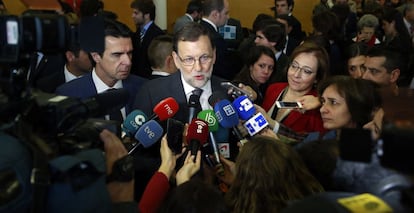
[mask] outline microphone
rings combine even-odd
[[[126,117],[123,123],[122,128],[123,132],[129,137],[134,136],[138,130],[148,119],[146,115],[140,110],[135,110],[126,116]]]
[[[196,111],[200,108],[201,105],[200,104],[199,98],[201,98],[197,95],[193,94],[189,97],[188,108],[189,106],[189,112],[188,123],[190,123],[193,119],[197,113]]]
[[[237,126],[239,122],[239,117],[236,111],[232,105],[228,100],[224,99],[215,104],[214,109],[217,118],[220,125],[225,128],[233,128],[233,130],[239,140],[243,140],[244,139],[241,133],[240,132],[237,128]]]
[[[200,147],[200,145],[204,145],[207,141],[209,135],[208,126],[208,125],[204,120],[194,118],[190,123],[188,127],[187,136],[187,143],[190,147],[191,155],[196,155]]]
[[[83,101],[82,102],[82,103],[85,107],[87,110],[86,114],[90,117],[96,117],[106,115],[115,110],[118,110],[124,107],[127,103],[129,98],[129,94],[128,91],[124,88],[120,88],[120,89],[105,91],[107,92],[100,93],[94,96]]]
[[[218,103],[220,101],[228,98],[228,95],[220,91],[214,91],[209,98],[208,101],[211,106],[214,107],[216,103]]]
[[[157,122],[153,120],[149,120],[149,121],[143,124],[138,130],[135,135],[135,139],[139,142],[128,152],[129,155],[133,153],[136,148],[141,144],[144,148],[147,148],[151,146],[155,143],[162,137],[163,133],[163,129],[158,122]]]
[[[159,102],[153,109],[154,114],[151,116],[150,120],[153,120],[158,119],[159,121],[163,121],[174,116],[178,111],[179,110],[179,106],[177,102],[174,98],[170,97],[168,97]]]
[[[217,131],[219,127],[217,119],[213,110],[202,110],[197,116],[197,118],[201,119],[207,122],[208,123],[209,135],[212,148],[213,146],[213,151],[216,162],[216,172],[221,176],[225,175],[224,174],[224,169],[222,164],[221,164],[219,155],[218,146],[215,138],[213,134],[213,132]]]
[[[258,112],[255,116],[256,111],[254,107],[254,105],[251,101],[247,96],[241,96],[239,97],[233,101],[233,105],[237,112],[239,116],[242,120],[247,120],[244,124],[244,126],[247,130],[250,136],[253,136],[259,132],[264,128],[269,125],[263,114],[259,113]]]

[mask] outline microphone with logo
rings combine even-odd
[[[199,150],[202,145],[206,144],[209,134],[208,123],[203,120],[194,118],[190,123],[188,127],[187,135],[186,140],[187,138],[187,143],[191,152],[191,155],[196,155],[198,150]]]
[[[224,99],[216,103],[214,107],[214,111],[216,115],[218,121],[221,126],[225,128],[232,128],[235,134],[239,140],[243,140],[244,139],[242,135],[238,129],[237,130],[237,126],[239,122],[239,118],[238,114],[229,100]]]
[[[189,108],[189,112],[188,123],[190,123],[197,114],[201,107],[199,99],[200,97],[198,95],[192,94],[189,98],[188,106]]]
[[[255,114],[256,112],[256,108],[255,110],[254,105],[251,101],[247,96],[241,96],[239,97],[233,101],[233,105],[237,112],[241,120],[246,120],[246,121],[243,125],[247,130],[250,136],[253,136],[269,125],[263,114],[259,112],[259,113]]]
[[[147,148],[151,146],[155,143],[162,137],[163,133],[163,129],[157,121],[153,120],[149,120],[149,121],[143,124],[138,130],[135,135],[135,139],[139,142],[127,153],[130,155],[133,153],[140,144],[145,148]]]
[[[125,134],[125,136],[129,137],[133,137],[141,126],[148,120],[147,116],[140,110],[134,110],[129,114],[127,115],[124,121],[122,126],[122,130]]]
[[[178,111],[179,110],[179,106],[177,102],[174,98],[170,97],[168,97],[159,102],[153,109],[154,114],[151,116],[150,120],[154,120],[163,121],[174,116]]]
[[[212,147],[215,160],[216,161],[214,165],[215,165],[216,173],[221,176],[225,175],[224,174],[224,168],[220,161],[218,146],[215,138],[213,132],[217,131],[219,127],[217,119],[213,110],[202,110],[197,116],[197,118],[201,119],[207,122],[208,124],[210,143]],[[210,159],[208,154],[207,154],[206,158]]]

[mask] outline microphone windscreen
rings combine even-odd
[[[230,102],[231,101],[225,100],[221,100],[223,101],[219,101],[214,107],[214,110],[219,124],[225,128],[231,128],[235,126],[239,123],[239,118],[234,108]]]
[[[244,126],[247,130],[250,136],[253,136],[269,125],[262,113],[257,113],[257,114],[248,120],[244,123]]]
[[[119,110],[127,104],[129,98],[129,94],[127,90],[123,88],[119,88],[121,89],[116,89],[103,92],[81,102],[87,107],[89,114],[92,117],[103,116],[110,113],[111,112],[117,110]]]
[[[153,111],[158,117],[160,121],[163,121],[174,116],[177,112],[179,110],[179,106],[175,99],[171,97],[169,97],[161,101],[154,107]]]
[[[197,119],[198,118],[207,122],[208,123],[208,127],[210,132],[215,132],[217,131],[219,127],[217,119],[215,114],[213,110],[203,110],[197,115]]]
[[[146,115],[140,110],[135,110],[126,116],[126,117],[123,123],[122,128],[124,132],[125,132],[127,136],[133,136],[138,130],[148,119]]]
[[[199,141],[201,145],[205,144],[207,142],[209,135],[208,123],[203,120],[199,119],[193,119],[191,123],[189,124],[187,134],[186,140],[187,138],[187,142],[189,145],[191,140],[195,140]]]
[[[216,103],[220,101],[228,98],[228,95],[223,92],[219,91],[214,91],[210,97],[209,97],[208,101],[211,106],[214,107]]]
[[[138,130],[136,134],[135,135],[135,139],[139,141],[145,149],[151,146],[161,138],[163,134],[163,129],[158,122],[154,121],[155,120],[150,120],[142,125]]]
[[[198,107],[200,103],[199,100],[200,97],[196,95],[192,94],[191,96],[190,94],[188,105],[190,107]]]
[[[247,120],[255,114],[256,112],[254,105],[248,97],[243,95],[244,96],[239,96],[238,98],[233,101],[233,105],[237,112],[241,120]]]

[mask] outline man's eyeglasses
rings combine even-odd
[[[178,58],[179,58],[183,65],[188,66],[193,66],[197,60],[199,63],[204,65],[205,64],[210,63],[212,59],[212,56],[207,55],[203,55],[198,58],[192,57],[181,58],[177,53]]]
[[[300,67],[298,63],[296,62],[292,62],[290,65],[290,69],[294,71],[295,72],[299,71],[299,73],[304,73],[306,77],[307,76],[311,76],[314,73],[311,68],[307,67]]]

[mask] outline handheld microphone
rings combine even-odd
[[[168,97],[159,102],[153,109],[154,114],[151,116],[150,120],[153,120],[158,119],[159,121],[163,121],[174,116],[178,111],[179,110],[179,106],[177,102],[174,98],[170,97]]]
[[[214,91],[209,98],[208,101],[211,106],[214,107],[216,103],[218,103],[220,101],[229,98],[227,97],[229,96],[224,93],[220,91]]]
[[[209,135],[208,126],[208,125],[204,120],[194,118],[190,123],[188,127],[187,139],[187,143],[190,147],[191,155],[196,155],[198,150],[199,150],[200,146],[206,143]]]
[[[209,133],[211,145],[213,147],[213,151],[216,162],[216,173],[222,176],[224,175],[224,169],[222,163],[221,165],[219,154],[218,147],[217,143],[213,134],[213,132],[217,131],[219,127],[217,119],[213,110],[202,110],[197,116],[197,118],[201,119],[207,122],[208,123]]]
[[[141,144],[144,148],[147,148],[151,146],[155,143],[162,137],[163,133],[163,128],[156,121],[152,120],[150,120],[142,125],[138,130],[135,135],[135,139],[139,142],[128,152],[129,155],[133,153],[136,148]]]
[[[254,105],[251,101],[247,96],[241,96],[239,97],[233,101],[233,105],[241,119],[243,120],[247,120],[244,124],[244,126],[247,130],[250,136],[253,136],[259,132],[264,128],[269,125],[267,121],[261,113],[257,113],[255,116],[256,111],[254,107]]]
[[[239,96],[238,98],[233,101],[233,105],[237,112],[241,120],[247,120],[253,116],[256,112],[256,110],[253,103],[251,101],[247,96]]]
[[[230,102],[231,101],[225,100],[221,100],[223,101],[219,101],[214,107],[214,110],[219,123],[219,124],[225,128],[233,128],[233,131],[236,135],[239,140],[244,140],[244,138],[240,132],[237,128],[238,122],[239,124],[239,119],[238,115],[236,111]]]
[[[188,123],[190,123],[193,119],[197,113],[196,111],[201,107],[199,99],[200,97],[194,94],[192,94],[189,98],[188,106],[189,108],[189,112]]]
[[[138,130],[148,119],[146,115],[140,110],[135,110],[126,116],[126,117],[123,123],[122,128],[123,132],[129,137],[134,136]]]

